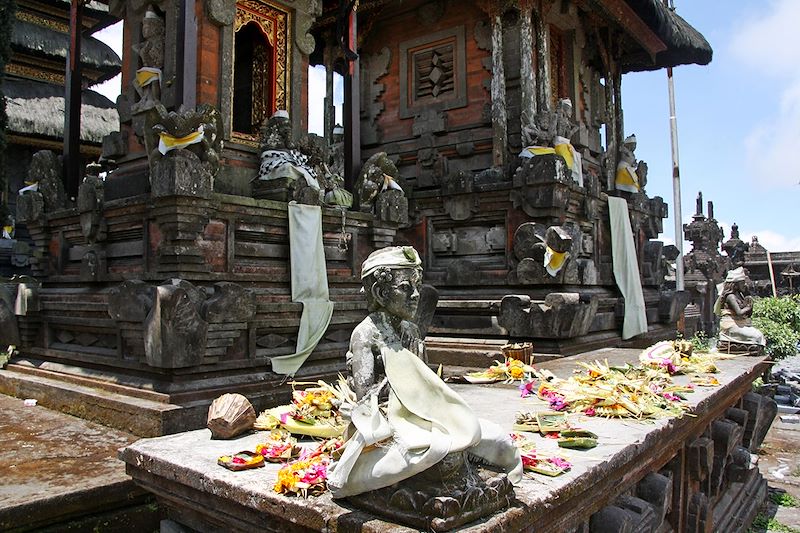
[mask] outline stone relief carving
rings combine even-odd
[[[362,98],[361,113],[362,129],[362,144],[376,144],[381,142],[382,134],[377,124],[377,120],[386,105],[379,99],[386,89],[386,85],[377,81],[387,74],[391,60],[391,54],[388,48],[384,47],[378,53],[369,55],[362,54],[360,61],[361,66]]]

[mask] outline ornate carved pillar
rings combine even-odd
[[[491,84],[491,88],[493,140],[493,165],[497,167],[504,167],[506,159],[507,139],[507,118],[505,72],[503,60],[503,30],[501,14],[493,14],[492,19],[492,58],[493,66]]]
[[[537,87],[538,109],[545,110],[550,110],[552,98],[551,91],[550,60],[550,38],[548,25],[544,19],[545,8],[542,1],[540,0],[537,15],[534,20],[536,41],[537,61],[536,77],[538,83]]]
[[[521,95],[521,111],[520,116],[523,139],[523,145],[529,144],[533,139],[526,139],[526,131],[534,125],[537,108],[536,102],[537,78],[533,64],[533,40],[532,11],[530,6],[523,2],[520,6],[520,58],[521,62],[520,73]]]

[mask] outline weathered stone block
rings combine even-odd
[[[172,152],[156,161],[152,164],[150,180],[151,184],[151,192],[154,197],[175,196],[188,196],[204,198],[209,198],[213,192],[213,176],[204,166],[199,157],[190,151],[181,149]]]
[[[155,301],[144,323],[144,338],[146,361],[148,365],[159,368],[184,368],[201,364],[205,349],[208,324],[201,317],[197,307],[191,300],[188,292],[183,288],[171,284],[157,287]]]
[[[130,280],[110,289],[108,297],[108,313],[111,318],[117,321],[130,322],[143,322],[147,316],[152,307],[155,294],[154,288],[139,280]]]
[[[687,451],[687,460],[690,478],[700,481],[704,481],[711,471],[713,465],[714,445],[713,441],[707,437],[700,437],[689,444]]]
[[[583,300],[580,295],[575,293],[549,293],[543,302],[535,302],[525,295],[508,295],[502,298],[498,320],[500,325],[508,330],[510,335],[514,337],[570,338],[586,334],[597,311],[598,300],[593,297]]]
[[[216,24],[222,26],[228,26],[234,23],[236,12],[236,4],[235,0],[205,0],[206,12],[210,20]]]
[[[395,189],[391,189],[379,194],[375,203],[375,212],[377,219],[384,221],[404,225],[408,224],[408,201],[403,192]]]
[[[19,332],[17,318],[14,312],[14,305],[15,297],[7,285],[0,285],[0,350],[5,350],[7,346],[12,345],[18,346],[20,342]]]
[[[230,282],[219,282],[214,285],[214,294],[202,303],[201,314],[206,321],[210,323],[241,322],[246,322],[254,318],[256,311],[256,304],[255,295],[241,286]]]
[[[667,513],[671,510],[672,504],[672,478],[659,473],[653,472],[644,477],[636,487],[636,493],[638,497],[652,505],[657,518],[656,523],[657,528],[662,523]]]
[[[44,208],[47,213],[65,207],[66,195],[63,183],[63,169],[61,158],[53,152],[49,150],[42,150],[35,153],[32,158],[28,171],[28,182],[38,182],[38,189],[42,196],[44,201]]]
[[[115,160],[124,156],[127,155],[128,147],[127,136],[125,132],[117,131],[104,136],[102,140],[102,154],[101,156],[103,160]]]
[[[41,222],[44,214],[44,200],[42,194],[38,192],[27,192],[22,195],[18,196],[16,205],[17,213],[17,222],[27,224]]]
[[[590,533],[634,533],[634,525],[628,512],[620,507],[611,505],[603,508],[592,515],[589,521],[589,529]]]

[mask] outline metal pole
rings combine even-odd
[[[676,290],[684,290],[683,238],[681,199],[677,122],[675,104],[674,84],[672,72],[672,67],[667,69],[669,96],[671,144],[673,179],[673,191],[675,235],[676,246],[679,252],[676,261]]]

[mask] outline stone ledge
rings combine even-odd
[[[560,477],[527,479],[516,489],[517,504],[492,518],[466,527],[465,531],[484,531],[488,528],[505,531],[536,530],[568,531],[632,487],[647,474],[662,469],[688,441],[703,433],[706,427],[749,391],[751,382],[762,372],[763,362],[758,357],[719,361],[720,373],[716,375],[722,385],[712,389],[699,389],[688,397],[694,416],[643,423],[575,416],[575,423],[598,434],[601,446],[585,452],[567,451],[574,465],[571,471]],[[128,471],[138,483],[153,491],[176,513],[185,513],[190,526],[199,529],[212,526],[213,512],[206,512],[194,503],[200,493],[225,506],[239,521],[234,530],[260,527],[271,522],[296,530],[352,531],[345,524],[352,511],[327,495],[306,500],[277,495],[271,490],[279,465],[270,464],[263,468],[242,472],[230,472],[215,465],[218,456],[254,447],[264,436],[251,434],[232,441],[212,441],[207,429],[154,439],[142,440],[122,450],[119,455],[128,465]],[[487,386],[453,386],[479,415],[510,428],[517,409],[543,409],[541,400],[520,399],[516,387],[499,385]],[[580,360],[608,359],[611,365],[635,360],[639,350],[605,349],[545,363],[541,366],[563,376],[568,375]],[[355,531],[404,530],[374,517],[359,523]],[[543,450],[556,449],[556,443],[550,439],[539,439],[536,444]],[[677,377],[676,382],[687,382],[687,377]]]

